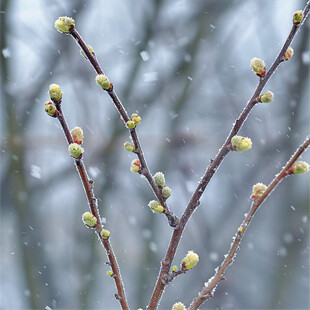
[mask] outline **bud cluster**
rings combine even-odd
[[[141,119],[141,118],[137,113],[133,113],[131,116],[131,120],[127,121],[126,126],[127,128],[131,129],[135,128],[139,123],[140,125]]]
[[[266,66],[263,60],[255,57],[251,61],[251,66],[253,70],[256,74],[256,75],[260,77],[264,77],[266,72]]]
[[[141,173],[141,164],[139,160],[137,159],[138,160],[133,160],[131,164],[130,170],[135,173]]]
[[[103,74],[100,74],[96,76],[96,83],[100,86],[105,90],[110,91],[113,89],[112,83],[109,80],[107,76]]]
[[[159,204],[160,203],[154,200],[153,200],[151,201],[150,201],[148,205],[153,212],[154,213],[159,213],[159,214],[163,212],[164,211],[164,207]]]
[[[262,196],[262,194],[266,191],[267,187],[265,184],[261,183],[258,183],[253,186],[251,198],[254,199],[256,199]]]
[[[89,212],[85,212],[82,216],[82,220],[85,225],[90,227],[94,227],[97,223],[97,219],[93,214]]]
[[[72,136],[74,143],[81,144],[83,143],[84,136],[83,135],[83,130],[79,127],[74,127],[70,132]]]
[[[56,102],[60,102],[62,98],[62,94],[63,94],[61,90],[59,85],[57,84],[51,84],[49,87],[49,95],[51,100]]]
[[[161,191],[164,198],[168,198],[171,194],[171,189],[167,186],[165,186],[165,177],[163,173],[161,172],[156,172],[154,176],[153,177],[155,183]]]
[[[64,17],[59,17],[55,22],[55,27],[58,31],[62,33],[69,34],[75,29],[75,23],[74,19],[71,18],[66,16],[62,16]]]

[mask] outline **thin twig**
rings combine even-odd
[[[234,240],[229,251],[221,264],[216,270],[215,275],[206,283],[204,288],[200,291],[198,295],[193,301],[188,309],[189,310],[196,310],[202,304],[207,300],[213,297],[215,290],[222,279],[226,270],[229,266],[234,260],[236,256],[236,252],[240,245],[242,238],[254,215],[259,207],[280,182],[288,175],[289,170],[293,165],[298,158],[308,147],[310,143],[310,137],[308,137],[291,158],[286,165],[282,170],[274,179],[270,184],[265,191],[262,196],[254,200],[248,213],[246,217],[240,226],[240,232],[239,229],[235,235]]]
[[[113,272],[113,277],[117,290],[117,298],[119,301],[123,310],[127,310],[129,309],[126,298],[124,287],[121,276],[118,264],[114,253],[111,245],[109,239],[104,239],[100,233],[103,228],[98,208],[97,201],[93,191],[93,181],[89,178],[84,164],[82,159],[75,159],[74,162],[81,179],[83,186],[89,205],[91,212],[97,219],[97,223],[94,228],[97,235],[106,251],[110,264],[111,268]],[[61,107],[61,102],[53,101],[55,105],[58,112],[57,118],[60,123],[68,143],[69,144],[74,143],[71,135]]]
[[[279,65],[284,59],[284,54],[294,38],[299,28],[304,22],[308,16],[310,8],[310,1],[308,1],[304,10],[304,17],[302,23],[298,25],[293,25],[291,30],[281,50],[270,68],[264,77],[260,79],[259,83],[251,98],[244,109],[235,122],[226,140],[216,156],[215,159],[210,161],[210,164],[200,181],[188,204],[180,220],[180,224],[174,231],[169,244],[165,257],[162,261],[161,267],[154,290],[149,303],[148,310],[155,310],[157,307],[163,293],[165,286],[166,286],[163,280],[165,278],[169,271],[184,229],[188,221],[197,207],[199,206],[201,197],[210,181],[225,157],[229,153],[230,149],[229,146],[231,142],[231,138],[237,134],[246,120],[250,112],[258,101],[258,98],[261,92]]]
[[[135,152],[140,160],[141,166],[141,173],[147,180],[155,195],[160,203],[164,208],[164,213],[168,220],[169,225],[175,228],[179,226],[179,219],[169,208],[157,185],[155,183],[151,173],[147,165],[141,145],[135,128],[131,129],[128,129],[130,133],[133,142],[136,149]],[[96,58],[89,50],[85,42],[77,31],[75,29],[70,33],[77,42],[85,54],[95,70],[97,74],[105,74]],[[107,91],[112,100],[114,104],[121,116],[125,125],[130,119],[123,105],[113,89]]]

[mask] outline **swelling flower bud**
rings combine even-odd
[[[252,145],[252,142],[250,138],[246,138],[241,136],[237,136],[237,135],[233,137],[232,136],[231,143],[232,145],[234,150],[238,152],[239,151],[245,151],[251,149]]]
[[[58,113],[58,112],[54,106],[53,106],[52,102],[48,101],[45,104],[45,111],[49,116],[53,117],[57,117]]]
[[[128,151],[132,152],[135,151],[135,146],[133,145],[129,142],[125,142],[124,144],[124,148]]]
[[[301,174],[305,173],[309,171],[309,164],[305,162],[297,162],[294,166],[290,168],[290,169],[291,174]]]
[[[253,58],[251,61],[251,66],[253,70],[259,77],[263,77],[264,76],[266,72],[266,68],[265,64],[263,60],[258,58]]]
[[[90,227],[94,227],[97,223],[97,219],[93,214],[89,212],[85,212],[82,216],[82,220],[84,224]]]
[[[72,32],[75,28],[75,23],[74,19],[71,18],[66,16],[62,16],[64,17],[59,17],[55,22],[55,27],[59,32],[68,34]]]
[[[105,229],[102,229],[100,233],[101,237],[104,239],[109,239],[110,235],[110,231]]]
[[[138,114],[134,113],[131,115],[131,120],[133,121],[135,125],[137,125],[141,122],[141,118]]]
[[[186,310],[185,305],[183,303],[179,302],[178,302],[174,304],[172,308],[172,310]]]
[[[176,265],[172,266],[172,272],[176,272],[178,269]]]
[[[271,91],[267,91],[266,93],[260,96],[259,97],[259,101],[263,103],[269,103],[273,100],[274,96],[274,95]]]
[[[293,17],[293,24],[296,25],[300,24],[301,20],[302,22],[303,15],[302,17],[303,13],[300,9],[299,11],[294,12]]]
[[[183,258],[182,263],[182,269],[184,270],[188,270],[193,268],[197,264],[199,260],[199,256],[195,253],[192,251],[188,251],[188,252],[185,258]]]
[[[112,277],[113,275],[113,271],[111,270],[110,269],[107,273],[108,276]]]
[[[294,52],[293,48],[292,47],[288,47],[288,48],[285,53],[284,58],[285,56],[285,60],[287,60],[291,58],[293,56]]]
[[[171,189],[169,187],[165,186],[162,190],[162,194],[164,198],[168,198],[171,194]]]
[[[80,144],[75,143],[71,143],[69,146],[69,152],[72,157],[76,159],[80,158],[82,156],[83,150],[80,145]]]
[[[59,85],[57,84],[51,84],[49,87],[49,95],[51,99],[51,100],[56,101],[60,101],[62,98],[62,94],[64,93],[62,93]]]
[[[151,209],[153,213],[162,213],[164,209],[163,206],[160,205],[157,201],[153,200],[151,201],[150,201],[148,205]]]
[[[131,166],[130,170],[135,173],[138,173],[140,171],[141,165],[140,161],[138,160],[133,160],[131,164]]]
[[[96,76],[96,83],[100,86],[105,90],[109,90],[110,89],[112,84],[110,82],[107,77],[107,76],[103,75],[105,74],[101,74]]]
[[[132,129],[136,127],[135,123],[133,121],[129,121],[126,123],[126,127]]]
[[[157,185],[161,187],[164,187],[165,185],[165,178],[163,173],[161,172],[156,172],[154,176],[153,177],[156,184]]]
[[[262,183],[258,183],[254,185],[252,190],[252,194],[251,198],[255,199],[261,197],[263,193],[264,193],[267,188],[268,187],[264,184]]]
[[[72,136],[74,142],[78,144],[82,144],[83,142],[84,137],[83,134],[83,130],[79,127],[74,127],[70,132]]]

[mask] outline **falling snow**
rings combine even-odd
[[[148,61],[150,58],[150,57],[147,51],[141,51],[140,54],[141,57],[144,62]]]
[[[148,73],[144,73],[144,81],[147,82],[153,82],[158,80],[158,72],[150,72]]]
[[[10,58],[11,57],[11,53],[9,49],[10,48],[5,48],[3,49],[2,50],[2,54],[4,58]]]
[[[35,178],[40,179],[41,179],[41,169],[40,167],[35,165],[31,165],[30,169],[31,167],[30,175]]]

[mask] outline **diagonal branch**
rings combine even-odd
[[[105,249],[113,272],[113,277],[117,290],[117,294],[115,295],[119,301],[123,310],[128,310],[129,308],[127,302],[124,288],[118,264],[114,252],[110,243],[109,239],[104,239],[100,233],[103,228],[98,208],[97,201],[93,191],[93,180],[89,179],[84,163],[81,159],[75,159],[75,165],[81,179],[91,212],[97,219],[97,223],[95,227],[95,231],[101,243]],[[63,114],[60,102],[53,101],[55,105],[58,112],[57,118],[59,121],[67,141],[69,145],[73,142],[67,123]]]
[[[140,161],[141,165],[141,173],[147,180],[155,195],[160,203],[164,208],[163,212],[166,216],[168,220],[170,226],[174,227],[178,227],[179,223],[179,219],[169,208],[164,198],[156,185],[149,169],[147,165],[141,145],[135,128],[131,129],[128,129],[135,146],[136,150],[135,151]],[[80,46],[95,70],[97,74],[105,74],[101,68],[99,63],[96,58],[89,50],[84,41],[80,35],[75,29],[70,33]],[[130,119],[123,105],[120,100],[117,96],[113,89],[107,91],[113,102],[115,106],[120,114],[125,125]]]
[[[164,280],[169,271],[179,243],[184,229],[188,221],[200,203],[200,199],[210,181],[225,157],[230,152],[230,144],[231,138],[237,134],[246,120],[250,112],[258,101],[258,98],[262,90],[278,67],[280,63],[284,61],[284,54],[294,38],[299,28],[305,21],[308,16],[310,8],[310,1],[308,1],[305,7],[303,16],[304,16],[302,23],[298,25],[293,25],[289,34],[281,50],[270,68],[266,74],[265,77],[261,78],[257,87],[248,103],[235,122],[226,140],[216,156],[214,160],[210,160],[209,166],[202,177],[185,210],[180,220],[179,226],[175,229],[171,238],[169,246],[164,259],[163,259],[161,268],[149,305],[148,310],[152,310],[156,309],[163,293],[166,284]]]
[[[207,300],[213,297],[215,291],[220,281],[224,279],[224,274],[227,268],[231,265],[234,260],[236,256],[236,252],[241,242],[242,238],[250,223],[254,215],[260,206],[266,199],[275,188],[285,177],[289,175],[289,170],[293,165],[300,155],[307,149],[310,144],[310,137],[308,137],[291,158],[286,165],[282,170],[274,179],[270,184],[262,195],[262,196],[254,200],[251,207],[249,212],[246,217],[243,221],[235,235],[234,240],[229,251],[225,257],[221,265],[217,268],[214,276],[206,283],[204,288],[200,291],[198,295],[193,301],[188,309],[189,310],[196,310],[202,304]]]

